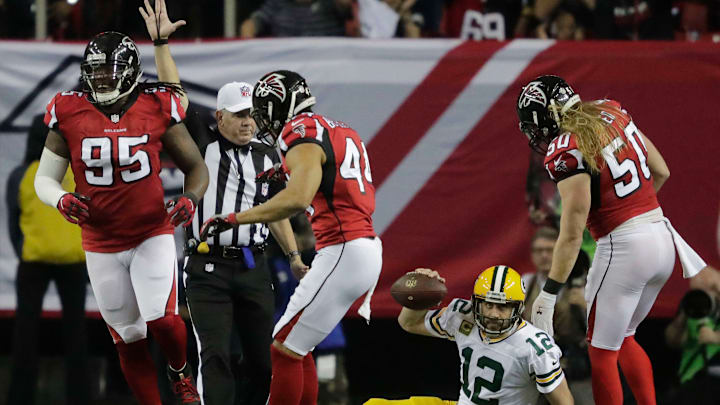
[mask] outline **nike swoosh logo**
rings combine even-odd
[[[298,124],[303,122],[304,119],[299,119],[301,120],[293,121],[291,122],[291,126],[294,126]]]
[[[554,366],[558,364],[559,360],[554,360],[556,361],[552,362],[553,367]]]

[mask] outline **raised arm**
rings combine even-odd
[[[178,28],[186,24],[186,20],[180,20],[173,23],[169,19],[166,8],[165,0],[155,0],[155,9],[151,7],[148,0],[144,0],[145,8],[140,7],[139,10],[146,24],[146,27],[150,36],[153,41],[166,42],[163,44],[156,43],[154,47],[154,54],[159,81],[181,85],[177,67],[172,57],[167,40],[171,34],[175,32]],[[186,93],[184,91],[178,95],[183,109],[187,110],[189,103]]]

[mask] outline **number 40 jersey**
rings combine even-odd
[[[521,321],[515,332],[506,338],[484,340],[473,320],[471,301],[456,298],[452,300],[448,306],[435,311],[429,311],[425,319],[425,326],[434,336],[454,340],[458,347],[460,358],[461,391],[457,405],[475,405],[479,404],[500,405],[535,405],[541,393],[546,394],[558,387],[564,378],[563,370],[560,365],[561,351],[547,334],[526,321]]]
[[[60,133],[69,148],[77,192],[87,196],[91,199],[88,203],[90,219],[82,224],[82,241],[84,250],[103,253],[123,251],[134,247],[149,237],[174,233],[164,206],[162,183],[159,174],[161,167],[159,154],[162,147],[162,137],[169,127],[182,121],[186,115],[177,97],[171,92],[161,87],[134,91],[120,114],[106,115],[88,100],[85,92],[59,92],[48,104],[44,122],[48,127]]]

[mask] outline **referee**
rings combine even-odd
[[[300,258],[289,221],[285,220],[269,224],[251,224],[238,227],[199,244],[199,230],[205,220],[214,215],[242,211],[263,203],[272,196],[278,187],[265,183],[255,183],[258,174],[273,167],[280,159],[276,151],[253,139],[257,126],[249,114],[252,104],[252,86],[246,83],[230,82],[218,91],[216,118],[218,126],[213,141],[201,150],[210,175],[210,181],[206,193],[199,202],[189,233],[188,258],[185,267],[185,280],[188,305],[196,335],[200,357],[198,376],[198,390],[205,405],[226,405],[235,403],[235,380],[230,358],[231,333],[234,325],[238,327],[245,367],[242,375],[244,404],[265,405],[268,397],[271,374],[270,346],[272,342],[274,299],[271,277],[263,252],[270,231],[289,258],[292,269],[301,273],[307,270]]]

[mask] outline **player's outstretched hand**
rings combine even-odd
[[[554,336],[553,321],[554,309],[557,295],[549,293],[545,291],[541,291],[534,302],[532,309],[531,322],[533,325],[547,332],[549,336]]]
[[[181,224],[186,228],[192,221],[197,204],[197,198],[190,193],[185,193],[172,199],[167,202],[165,208],[168,209],[173,208],[168,214],[173,226],[177,226]]]
[[[236,215],[234,212],[229,214],[221,214],[213,216],[206,221],[202,226],[200,232],[200,237],[201,241],[205,241],[209,237],[217,235],[238,225]]]
[[[286,180],[286,173],[283,168],[281,163],[277,163],[269,169],[261,172],[257,175],[256,179],[256,183],[278,183],[285,184]]]
[[[301,255],[293,255],[290,261],[290,268],[292,273],[295,277],[298,280],[302,279],[307,273],[311,269],[306,265],[304,264],[300,256]]]
[[[78,193],[67,193],[62,196],[58,202],[57,207],[60,212],[67,221],[76,224],[82,225],[82,223],[89,219],[89,215],[87,203],[91,199],[88,197]]]
[[[419,273],[427,276],[431,278],[435,278],[439,280],[444,284],[446,280],[442,277],[440,276],[438,272],[431,269],[423,268],[418,268],[413,271],[415,273]]]
[[[139,11],[146,24],[146,27],[151,38],[154,41],[158,39],[166,39],[180,27],[186,24],[186,20],[179,20],[173,23],[169,19],[165,3],[165,0],[155,0],[155,8],[151,7],[148,0],[144,0],[145,8],[139,6]]]

